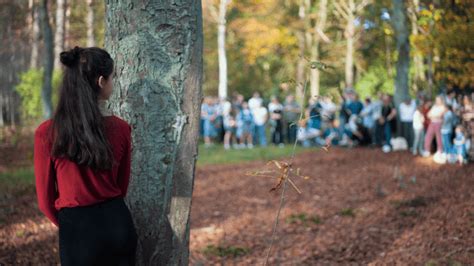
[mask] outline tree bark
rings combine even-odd
[[[219,12],[218,25],[218,50],[219,72],[219,81],[218,94],[219,98],[227,98],[228,93],[227,80],[227,62],[225,45],[226,23],[226,14],[227,6],[231,0],[220,0]]]
[[[106,39],[107,49],[115,60],[117,77],[115,81],[115,89],[110,101],[110,106],[114,113],[127,120],[132,127],[133,150],[132,161],[132,176],[126,201],[131,211],[138,234],[137,265],[188,265],[189,247],[189,220],[197,150],[203,64],[202,10],[200,0],[166,1],[146,1],[132,0],[128,1],[108,0],[106,10]]]
[[[304,58],[305,54],[306,32],[305,33],[306,24],[306,11],[305,0],[300,0],[299,7],[299,17],[301,25],[305,25],[305,27],[298,30],[297,34],[298,42],[299,57],[297,62],[296,71],[296,80],[295,93],[297,102],[302,106],[304,98],[303,92],[303,88],[305,81],[305,71],[307,63]]]
[[[413,60],[415,73],[413,83],[413,87],[417,92],[418,90],[418,85],[426,80],[424,73],[424,70],[423,57],[421,53],[417,51],[414,51]],[[414,37],[415,36],[419,35],[419,32],[417,20],[417,9],[420,5],[419,0],[413,0],[411,4],[410,5],[409,13],[409,17],[411,24],[411,33]]]
[[[409,78],[410,50],[408,25],[406,13],[407,11],[404,4],[404,0],[393,0],[393,24],[395,31],[397,51],[398,51],[398,57],[396,65],[395,92],[394,100],[397,107],[405,98],[409,96],[409,88],[408,84]]]
[[[345,77],[346,87],[352,87],[354,82],[354,41],[355,27],[354,22],[355,18],[354,14],[355,10],[355,5],[354,0],[349,0],[348,3],[351,12],[348,12],[348,16],[347,23],[345,31],[345,35],[347,43],[346,46],[345,72]]]
[[[51,98],[52,90],[52,78],[54,58],[54,53],[53,36],[49,19],[47,5],[48,7],[48,0],[42,0],[39,9],[39,15],[41,23],[43,33],[44,45],[45,50],[44,53],[43,76],[42,98],[44,119],[49,119],[52,115],[52,102]]]
[[[93,0],[87,0],[87,16],[86,20],[87,30],[87,46],[89,47],[93,47],[97,44],[95,44],[94,31],[94,15],[93,4]]]
[[[32,0],[30,0],[29,3],[30,9],[31,11],[30,16],[29,23],[31,42],[30,68],[37,68],[38,66],[38,47],[40,39],[40,28],[38,16],[38,7],[36,3]]]
[[[327,0],[320,0],[318,12],[318,16],[314,30],[313,43],[311,50],[311,61],[319,61],[319,52],[321,40],[320,34],[322,34],[325,28],[327,15]],[[320,72],[318,68],[312,68],[310,74],[311,96],[319,96],[320,92]]]
[[[63,50],[64,52],[65,20],[65,16],[66,10],[67,0],[57,0],[56,19],[56,24],[54,40],[54,55],[55,53],[54,69],[59,69],[60,66],[59,55]]]

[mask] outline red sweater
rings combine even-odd
[[[57,214],[60,209],[64,207],[86,206],[107,200],[107,199],[119,196],[125,197],[129,183],[131,154],[131,127],[123,120],[115,116],[104,116],[105,133],[112,148],[114,158],[119,164],[114,166],[111,170],[105,171],[93,171],[88,167],[79,165],[67,159],[56,158],[50,157],[52,142],[47,137],[48,129],[52,123],[52,119],[45,121],[39,125],[35,132],[34,151],[34,168],[36,183],[36,189],[39,208],[54,224],[58,226]]]

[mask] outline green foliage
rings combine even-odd
[[[231,246],[225,247],[221,246],[209,245],[201,251],[207,256],[229,257],[237,257],[245,255],[249,253],[250,249],[245,247]]]
[[[197,163],[199,166],[213,164],[220,164],[241,163],[243,162],[260,160],[265,161],[286,157],[287,157],[291,154],[293,149],[292,145],[288,145],[282,148],[278,147],[271,146],[265,147],[256,147],[251,150],[245,149],[241,149],[225,150],[221,145],[217,145],[206,149],[203,145],[200,145],[199,150],[199,155]],[[296,152],[298,153],[307,150],[301,147],[297,147]]]
[[[355,217],[355,213],[353,209],[351,208],[345,208],[343,209],[338,213],[342,216]]]
[[[356,83],[355,88],[359,94],[361,98],[363,98],[371,96],[375,96],[378,92],[393,94],[395,89],[394,84],[394,78],[390,77],[385,67],[381,65],[372,65],[362,76],[360,80]]]
[[[15,88],[21,98],[22,109],[22,114],[23,118],[27,120],[41,118],[43,111],[41,95],[43,80],[43,69],[31,69],[21,74],[20,75],[20,82]],[[58,90],[61,80],[61,75],[60,71],[54,71],[53,74],[52,84],[53,88],[52,95],[53,106],[55,106],[57,102],[58,98]]]
[[[291,214],[288,218],[287,216],[286,222],[290,224],[294,224],[301,223],[305,225],[309,222],[313,223],[314,224],[321,224],[322,222],[321,218],[320,217],[316,215],[312,216],[309,216],[305,213],[301,213],[297,214]]]

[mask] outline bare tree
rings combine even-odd
[[[94,30],[94,15],[93,4],[93,0],[87,0],[87,16],[86,20],[87,30],[87,45],[88,47],[92,47],[96,45],[95,43]]]
[[[311,53],[311,61],[320,61],[320,52],[319,54],[321,40],[326,42],[330,42],[329,38],[324,34],[324,32],[326,25],[328,4],[328,0],[320,0],[318,8],[318,11],[312,39]],[[318,96],[320,93],[320,72],[318,68],[311,68],[310,74],[311,94],[313,96]]]
[[[200,0],[166,1],[153,1],[131,0],[129,1],[108,1],[106,20],[106,46],[115,60],[117,77],[115,81],[115,90],[110,101],[111,109],[117,114],[129,122],[133,129],[132,177],[126,201],[131,210],[138,235],[137,265],[187,265],[189,253],[189,221],[197,147],[200,110],[203,61],[202,13]]]
[[[54,53],[53,36],[49,20],[48,11],[48,0],[42,0],[39,9],[39,16],[41,23],[43,35],[45,52],[44,50],[43,79],[42,98],[44,118],[47,119],[52,116],[52,102],[51,98],[52,94],[52,78],[54,58]]]
[[[37,68],[38,66],[38,55],[40,36],[40,28],[38,14],[38,7],[34,0],[29,0],[29,8],[31,12],[29,18],[30,18],[28,24],[29,24],[31,40],[31,49],[30,64],[30,68]]]
[[[65,40],[65,19],[67,0],[57,0],[56,15],[56,25],[54,39],[54,52],[55,56],[54,67],[56,69],[60,67],[59,54],[60,52],[64,51],[65,45],[64,38]]]
[[[334,0],[335,13],[346,22],[345,30],[344,34],[347,42],[346,47],[345,70],[345,82],[346,87],[352,87],[354,84],[354,48],[355,42],[357,38],[356,33],[356,27],[355,23],[357,18],[363,10],[370,2],[370,0]]]

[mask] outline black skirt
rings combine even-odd
[[[123,198],[115,198],[94,205],[60,209],[58,214],[59,230],[59,249],[61,265],[65,266],[74,265],[135,265],[135,254],[137,242],[137,235],[130,212],[125,203]]]

